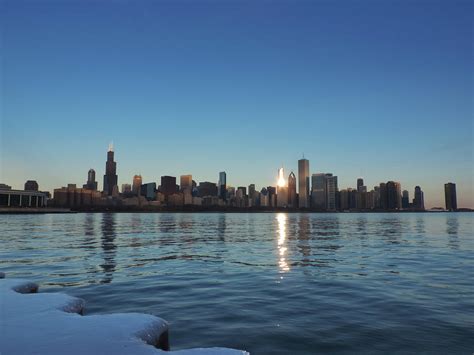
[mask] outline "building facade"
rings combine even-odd
[[[180,178],[180,187],[181,191],[192,191],[193,186],[192,181],[192,175],[188,174],[189,175],[181,175]]]
[[[34,180],[29,180],[25,182],[24,189],[26,191],[37,191],[39,190],[39,186],[37,182]]]
[[[297,180],[295,174],[291,172],[288,177],[288,203],[289,207],[293,208],[297,208],[298,206],[297,185]]]
[[[162,176],[161,179],[160,192],[164,194],[165,196],[166,197],[175,193],[178,192],[176,184],[176,177],[170,176]]]
[[[327,193],[326,174],[322,173],[312,174],[311,180],[312,184],[311,193],[311,208],[318,210],[326,210],[327,206]]]
[[[456,184],[449,182],[451,183],[447,183],[444,185],[445,189],[445,200],[446,210],[451,211],[456,211],[457,209],[457,199],[456,188]]]
[[[403,190],[402,195],[402,208],[404,209],[408,209],[410,207],[409,196],[409,192],[407,190]]]
[[[47,197],[46,193],[32,190],[12,190],[10,186],[1,184],[0,189],[0,207],[25,207],[38,208],[47,206]]]
[[[118,192],[117,182],[118,184],[118,177],[116,173],[116,163],[114,160],[114,153],[113,146],[110,144],[107,154],[106,168],[105,171],[103,189],[104,193],[108,196],[112,196],[114,193],[114,189]]]
[[[309,169],[309,160],[303,158],[303,159],[298,160],[298,189],[299,193],[298,204],[299,208],[310,208],[309,199],[310,186]]]
[[[425,210],[424,201],[424,194],[420,187],[421,186],[416,186],[415,189],[414,193],[413,208],[417,210],[421,211]]]
[[[96,174],[95,170],[91,168],[92,169],[89,169],[87,176],[87,182],[83,186],[84,189],[87,189],[95,191],[98,189],[98,184],[96,180]]]
[[[218,188],[218,195],[223,201],[227,200],[227,189],[226,176],[226,172],[221,172],[219,173]]]
[[[134,175],[132,183],[132,193],[136,196],[140,196],[141,190],[142,180],[142,176],[140,175]]]
[[[330,211],[336,211],[338,206],[337,200],[338,201],[337,195],[338,197],[338,189],[337,176],[333,176],[332,174],[326,174],[326,188],[327,196],[326,200],[327,202],[327,210]]]

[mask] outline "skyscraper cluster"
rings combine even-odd
[[[120,193],[118,187],[117,164],[114,159],[114,150],[112,144],[108,149],[105,170],[103,192],[98,191],[94,170],[90,169],[87,176],[87,183],[79,190],[73,183],[64,188],[55,190],[54,199],[63,205],[72,207],[83,206],[163,206],[170,207],[193,206],[212,206],[246,208],[276,208],[321,211],[394,211],[407,210],[424,211],[424,193],[418,185],[414,190],[414,198],[410,201],[409,192],[401,189],[401,184],[396,181],[383,182],[369,190],[361,177],[356,180],[356,186],[339,190],[338,177],[330,173],[314,173],[310,175],[310,167],[309,160],[304,158],[298,160],[298,177],[292,170],[286,179],[284,168],[278,169],[276,186],[266,186],[259,190],[254,185],[233,187],[228,184],[228,178],[225,171],[218,172],[217,182],[204,181],[196,183],[190,174],[180,176],[178,185],[176,176],[161,176],[159,185],[155,182],[144,183],[141,174],[134,175],[131,182],[122,184]],[[455,184],[449,182],[445,187],[446,210],[457,210]]]

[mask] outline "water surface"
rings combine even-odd
[[[474,214],[465,213],[346,214],[274,213],[184,213],[138,214],[5,215],[0,215],[0,269],[10,277],[22,277],[40,282],[42,291],[60,291],[86,299],[86,314],[134,311],[155,314],[169,321],[172,348],[223,346],[245,349],[255,354],[362,353],[472,353],[474,349]]]

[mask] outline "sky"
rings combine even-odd
[[[468,0],[378,1],[374,0],[294,1],[150,1],[0,0],[1,69],[0,74],[0,181],[20,190],[27,179],[37,180],[42,190],[52,190],[70,183],[85,184],[88,169],[94,168],[101,188],[108,144],[114,142],[119,184],[131,182],[134,174],[142,174],[144,182],[159,182],[161,175],[192,174],[196,181],[217,181],[219,171],[227,171],[227,183],[233,186],[256,184],[257,188],[276,184],[278,167],[297,172],[297,160],[304,156],[310,161],[310,173],[327,172],[338,176],[339,189],[356,186],[356,179],[361,175],[369,189],[383,181],[400,181],[412,199],[415,185],[422,186],[427,207],[444,206],[444,182],[456,182],[459,207],[474,207],[474,145],[473,2]]]

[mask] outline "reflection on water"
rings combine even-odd
[[[452,248],[457,249],[459,246],[458,234],[459,232],[459,222],[457,218],[451,214],[447,214],[449,215],[446,218],[446,231],[449,237],[449,246]]]
[[[308,214],[301,214],[298,218],[298,227],[297,238],[298,242],[297,246],[302,256],[302,265],[306,265],[309,263],[311,254],[311,247],[309,242],[310,236],[310,225],[309,218]]]
[[[218,239],[224,242],[225,242],[225,236],[227,227],[226,220],[226,213],[220,213],[218,217],[217,233]]]
[[[88,313],[143,312],[159,315],[172,322],[174,349],[201,346],[224,346],[245,349],[255,354],[312,354],[316,350],[321,353],[470,353],[474,347],[474,320],[470,310],[474,309],[474,261],[473,214],[457,213],[344,214],[280,213],[125,214],[97,214],[0,216],[0,269],[12,277],[24,277],[39,282],[44,291],[60,289],[87,300]],[[245,329],[245,336],[235,337],[236,329]]]
[[[286,260],[286,255],[287,251],[286,242],[287,235],[286,234],[286,228],[287,214],[283,213],[278,213],[276,217],[278,222],[278,244],[279,262],[279,267],[281,272],[288,272],[290,269],[288,264]]]
[[[116,214],[112,213],[104,213],[102,216],[102,237],[103,263],[100,265],[103,270],[104,276],[100,283],[110,283],[113,278],[113,274],[115,270],[116,266],[115,258],[116,254],[116,246],[114,243],[116,237],[115,226],[115,222]]]
[[[401,219],[400,214],[396,213],[388,215],[383,219],[379,225],[380,229],[379,228],[378,233],[382,236],[389,242],[393,244],[400,244],[400,236],[402,235],[404,226]]]

